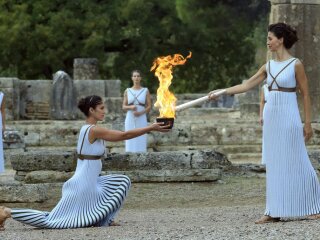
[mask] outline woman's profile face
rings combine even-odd
[[[268,31],[267,41],[267,45],[269,50],[272,52],[276,51],[281,45],[282,47],[283,42],[283,38],[278,39],[274,34],[275,33],[269,32]]]
[[[93,117],[99,121],[103,121],[105,116],[105,107],[103,103],[99,104],[95,107],[95,109],[90,108],[92,109],[89,110],[91,110],[90,112]]]
[[[134,84],[139,84],[141,82],[141,78],[140,73],[136,72],[133,72],[132,77],[131,77]]]

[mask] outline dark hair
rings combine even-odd
[[[283,43],[286,49],[290,49],[293,45],[294,43],[298,41],[297,33],[298,32],[289,25],[284,23],[276,23],[274,24],[270,24],[268,28],[268,31],[273,33],[278,39],[283,38]]]
[[[97,105],[102,104],[102,98],[99,96],[93,95],[82,98],[81,98],[78,103],[78,107],[81,111],[82,112],[87,116],[89,116],[89,109],[91,108],[95,109]]]
[[[137,72],[137,74],[138,72],[141,77],[141,73],[140,70],[133,70],[132,72],[131,70],[131,75],[132,77],[133,73]]]

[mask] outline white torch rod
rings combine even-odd
[[[204,96],[204,97],[199,98],[183,104],[179,105],[175,107],[175,111],[179,111],[192,107],[196,105],[198,105],[210,99],[209,98],[208,96]],[[226,91],[225,89],[224,89],[222,90],[217,92],[212,95],[217,96],[223,95]]]

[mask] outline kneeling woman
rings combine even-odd
[[[12,217],[13,219],[26,224],[41,228],[50,228],[54,229],[71,228],[77,228],[93,226],[107,226],[114,225],[114,219],[125,199],[131,184],[130,180],[127,176],[114,174],[115,175],[100,176],[102,165],[101,158],[105,151],[104,140],[109,141],[121,141],[133,138],[144,134],[151,131],[167,132],[166,126],[161,126],[157,123],[145,127],[124,132],[120,131],[110,130],[102,127],[96,126],[97,122],[103,120],[105,115],[105,108],[100,96],[89,96],[80,100],[78,106],[81,111],[86,115],[86,124],[82,126],[79,135],[77,150],[78,155],[77,166],[73,177],[64,183],[62,190],[62,198],[56,206],[51,212],[46,212],[28,209],[11,209],[4,207],[0,207],[0,230],[4,230],[4,223],[6,219]]]

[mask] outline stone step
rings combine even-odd
[[[154,151],[181,149],[196,148],[204,149],[209,147],[209,149],[217,145],[223,146],[230,145],[257,145],[261,144],[262,138],[262,129],[257,122],[244,121],[233,119],[214,119],[211,121],[206,121],[202,123],[190,122],[176,122],[173,129],[168,133],[161,133],[153,132],[148,134],[148,147]],[[7,123],[8,127],[17,130],[22,136],[27,147],[46,146],[62,146],[75,147],[77,140],[80,127],[83,125],[84,121],[15,121]],[[314,131],[314,135],[308,144],[316,146],[320,146],[320,123],[313,124]],[[124,147],[124,141],[120,142],[108,142],[107,145],[110,149],[110,152],[116,152]],[[116,127],[122,129],[123,123],[112,122],[114,123],[102,123],[101,126],[113,129]]]
[[[11,168],[12,169],[5,169],[5,171],[4,172],[0,174],[0,187],[4,185],[12,185],[19,184],[19,182],[14,179],[14,174],[15,176],[16,171]]]
[[[228,160],[234,164],[247,163],[257,164],[261,164],[262,154],[260,153],[236,153],[232,154],[227,154],[227,156]]]
[[[176,113],[176,120],[186,122],[204,120],[215,121],[223,119],[225,120],[228,119],[235,119],[239,120],[241,116],[239,110],[230,108],[190,108]]]
[[[261,153],[262,151],[262,145],[260,144],[257,144],[253,145],[225,145],[215,146],[215,148],[214,149],[224,154],[229,154],[246,153]]]

